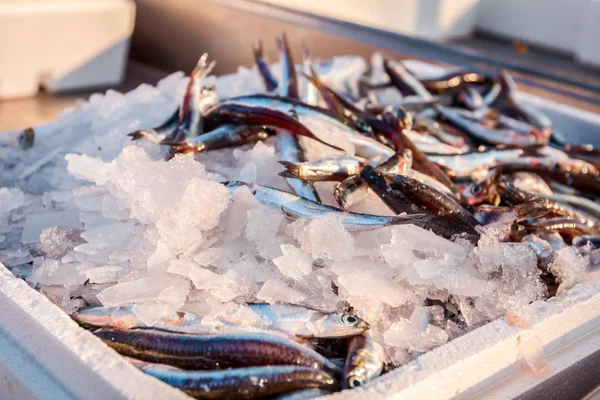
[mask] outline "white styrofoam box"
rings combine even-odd
[[[302,11],[355,23],[392,32],[420,37],[435,40],[439,40],[467,36],[473,31],[476,17],[476,10],[479,0],[383,0],[367,2],[363,0],[330,1],[316,0],[263,0],[270,3]]]
[[[600,3],[596,0],[480,0],[476,24],[478,29],[506,37],[573,54],[579,61],[600,66],[600,47],[597,42],[600,37],[600,28],[597,23],[600,16]]]
[[[129,0],[3,0],[0,3],[0,98],[22,97],[35,95],[41,85],[54,92],[85,88],[107,86],[120,83],[124,75],[131,34],[133,30],[135,13],[135,3]]]

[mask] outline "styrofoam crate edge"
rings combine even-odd
[[[536,302],[522,309],[519,314],[522,323],[532,325],[526,328],[521,328],[510,324],[503,318],[490,323],[420,356],[418,359],[387,374],[365,387],[342,392],[326,397],[328,399],[364,399],[367,394],[369,399],[401,399],[424,398],[446,399],[461,394],[471,395],[497,382],[518,371],[524,363],[521,352],[523,346],[529,346],[528,341],[537,340],[543,345],[546,356],[551,357],[551,353],[600,328],[600,283],[585,283],[549,300]],[[540,376],[539,380],[530,383],[537,383],[545,377]]]
[[[38,366],[65,388],[74,398],[97,399],[137,399],[141,400],[151,398],[181,400],[190,399],[186,395],[157,380],[142,373],[123,359],[120,355],[96,338],[89,332],[81,328],[66,314],[44,296],[28,286],[26,282],[14,276],[0,263],[0,316],[3,333],[11,338],[17,347],[23,350],[23,356],[33,358]],[[44,393],[36,393],[41,398],[45,398]],[[0,352],[0,362],[5,362]]]

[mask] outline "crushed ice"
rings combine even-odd
[[[397,226],[369,232],[349,233],[333,215],[319,220],[287,222],[281,212],[263,207],[244,186],[232,194],[217,181],[237,179],[286,189],[286,182],[276,174],[280,167],[272,141],[198,155],[197,160],[181,155],[164,162],[159,147],[142,141],[131,143],[125,134],[135,129],[159,125],[175,109],[188,79],[176,72],[154,86],[143,85],[125,95],[114,91],[94,95],[76,110],[65,110],[54,125],[39,130],[34,148],[19,151],[10,137],[0,137],[0,261],[69,313],[86,304],[112,306],[135,302],[134,313],[149,325],[173,311],[186,310],[205,316],[206,321],[217,324],[224,319],[245,325],[257,317],[244,306],[234,313],[225,313],[233,303],[283,301],[332,310],[351,309],[371,324],[374,336],[387,347],[387,354],[394,363],[406,362],[410,354],[427,351],[470,329],[547,296],[533,252],[526,244],[500,243],[492,227],[485,231],[478,248],[463,240],[448,241],[416,226]],[[569,247],[560,251],[548,269],[560,280],[559,292],[583,280],[587,262]],[[239,74],[208,79],[216,84],[220,98],[263,91],[256,71],[240,67]],[[358,57],[341,57],[320,66],[320,75],[334,87],[343,88],[348,77],[360,75],[367,65]],[[303,140],[309,157],[317,158],[332,150],[317,143]],[[331,185],[318,186],[324,199],[330,198]],[[373,198],[357,206],[382,208]],[[442,305],[460,316],[445,317]],[[338,138],[337,145],[353,149]],[[375,71],[381,59],[374,57]]]

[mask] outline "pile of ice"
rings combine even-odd
[[[210,152],[197,157],[179,156],[166,163],[158,145],[129,141],[125,134],[135,129],[159,125],[176,107],[188,80],[180,72],[163,79],[155,88],[146,84],[124,95],[110,90],[104,95],[96,94],[75,110],[66,110],[53,126],[39,130],[33,149],[18,150],[13,138],[5,138],[0,150],[0,261],[69,313],[87,304],[113,306],[135,302],[135,312],[148,323],[176,310],[190,311],[212,320],[234,303],[283,301],[329,310],[352,310],[371,324],[375,337],[386,346],[391,360],[402,364],[413,354],[427,351],[472,328],[547,296],[533,250],[527,244],[499,243],[494,228],[485,233],[478,248],[462,240],[451,242],[415,226],[396,226],[368,232],[349,233],[334,216],[316,220],[287,221],[280,211],[263,207],[245,187],[230,193],[219,181],[235,179],[286,189],[286,182],[276,174],[280,169],[272,141],[237,148]],[[208,79],[215,84],[221,98],[264,90],[256,71],[240,68],[237,75]],[[347,79],[363,72],[367,63],[353,56],[318,65],[319,73],[332,85],[343,88]],[[567,289],[582,279],[587,261],[568,248],[563,250],[550,268]],[[374,212],[385,208],[374,198],[369,198],[356,209]],[[305,141],[313,158],[331,150]],[[251,323],[253,316],[250,310],[234,315],[240,325]],[[320,184],[321,197],[331,200],[331,184]]]

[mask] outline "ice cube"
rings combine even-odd
[[[303,293],[296,290],[292,289],[284,283],[276,279],[270,279],[265,282],[256,296],[256,299],[271,303],[280,302],[286,302],[296,304],[301,302],[306,299],[306,295]]]
[[[82,229],[82,225],[79,219],[79,213],[73,209],[68,211],[60,211],[37,213],[27,215],[21,238],[23,244],[32,243],[40,242],[40,235],[45,228],[56,226],[75,229]]]
[[[298,280],[312,272],[312,257],[302,250],[292,245],[284,244],[281,247],[282,256],[273,259],[274,263],[283,274],[291,278]]]
[[[45,229],[41,232],[40,239],[42,248],[46,253],[49,258],[56,260],[60,260],[68,253],[72,251],[77,246],[84,243],[80,230],[61,227],[50,227]]]

